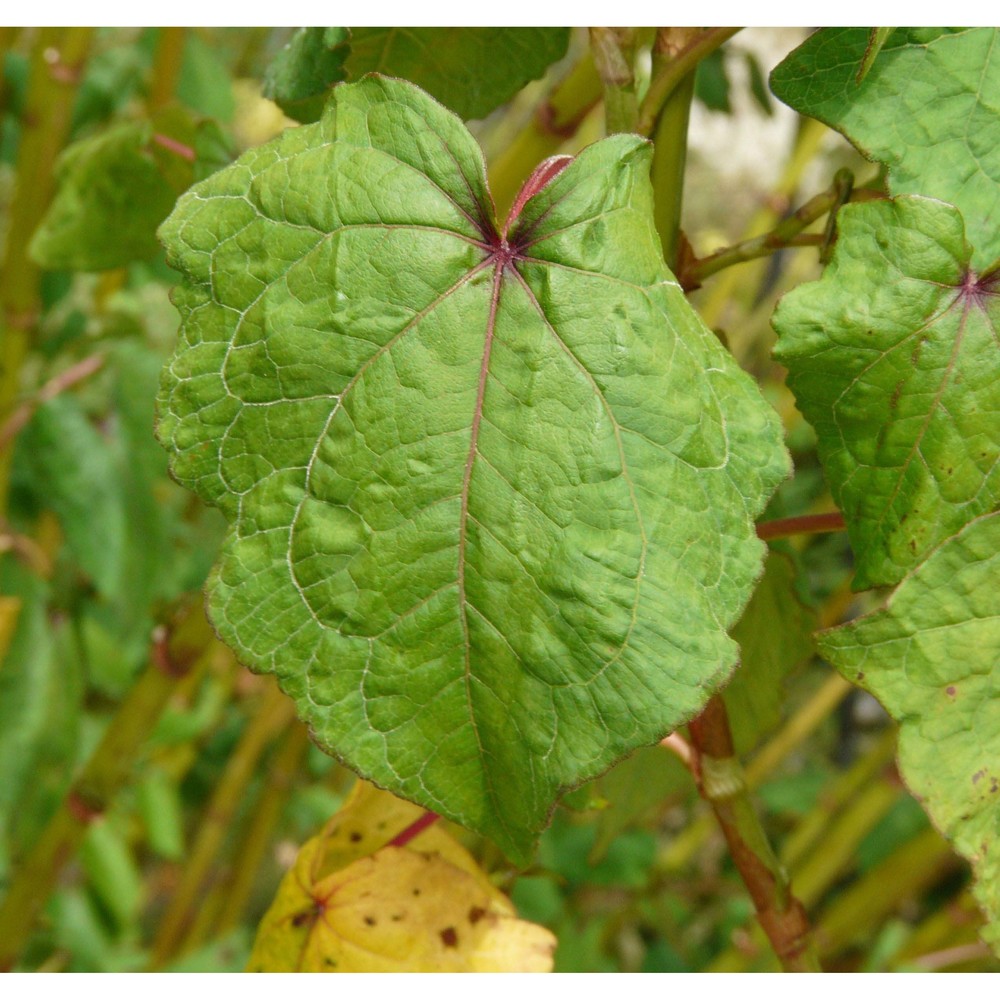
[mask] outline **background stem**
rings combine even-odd
[[[11,969],[31,934],[37,915],[53,890],[63,869],[76,853],[91,823],[107,810],[115,794],[127,779],[138,752],[179,681],[191,666],[191,659],[162,631],[154,640],[150,665],[133,687],[110,722],[102,740],[28,854],[18,867],[18,873],[0,907],[0,971]]]
[[[689,726],[692,744],[698,755],[699,791],[712,807],[721,827],[734,861],[754,903],[759,920],[784,970],[802,972],[821,971],[804,907],[792,893],[788,876],[773,851],[750,799],[744,774],[735,753],[726,708],[720,696],[716,695],[708,703],[704,711]]]

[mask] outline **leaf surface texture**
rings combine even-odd
[[[737,654],[726,632],[743,608],[762,561],[752,522],[788,468],[775,415],[690,308],[662,261],[651,217],[650,146],[638,137],[618,136],[592,145],[528,200],[507,234],[495,227],[481,152],[461,122],[411,84],[372,77],[337,89],[321,123],[289,131],[191,190],[162,229],[170,260],[186,278],[174,297],[183,317],[182,344],[163,375],[159,430],[177,478],[223,509],[233,525],[210,589],[211,615],[221,635],[253,669],[275,672],[322,744],[372,781],[493,838],[513,859],[524,862],[560,791],[596,775],[637,746],[651,743],[691,716],[725,680]]]
[[[975,520],[941,546],[901,584],[883,609],[848,625],[820,634],[820,650],[849,680],[871,691],[900,724],[899,758],[903,777],[935,822],[972,865],[977,879],[976,894],[990,922],[983,935],[996,947],[1000,947],[1000,649],[1000,589],[995,585],[1000,571],[1000,514],[991,514]]]

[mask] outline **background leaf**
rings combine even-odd
[[[975,516],[993,510],[1000,499],[1000,356],[996,350],[1000,307],[994,276],[975,276],[960,216],[953,207],[929,199],[907,197],[844,207],[834,256],[821,281],[799,287],[782,300],[773,319],[780,338],[774,355],[789,368],[789,383],[800,409],[818,433],[820,454],[834,498],[845,515],[856,557],[856,588],[895,583],[941,541]]]
[[[194,182],[226,162],[219,155],[222,138],[213,122],[197,122],[178,108],[157,115],[152,121],[116,125],[105,132],[72,145],[63,153],[57,170],[59,187],[56,196],[32,239],[31,254],[46,269],[105,270],[152,257],[161,252],[155,231],[171,210],[178,195]]]
[[[304,845],[261,924],[249,964],[249,971],[357,972],[550,971],[555,940],[547,930],[517,919],[513,907],[466,851],[437,824],[418,833],[402,848],[389,843],[423,814],[423,810],[359,781],[343,809],[330,820],[322,834]]]
[[[32,470],[34,490],[56,514],[75,560],[103,594],[115,595],[121,585],[126,525],[121,477],[107,441],[91,423],[75,397],[63,394],[55,397],[39,407],[18,442]]]
[[[771,550],[765,563],[765,570],[742,617],[730,634],[740,644],[741,662],[723,694],[737,751],[741,756],[753,750],[764,735],[777,729],[782,720],[782,710],[787,701],[785,679],[813,653],[814,645],[811,634],[816,626],[815,615],[803,606],[794,591],[795,569],[787,555]]]
[[[1000,59],[997,28],[897,28],[884,40],[861,83],[857,75],[870,49],[871,37],[867,28],[825,28],[814,34],[773,71],[770,84],[776,95],[800,113],[815,117],[846,135],[865,155],[889,165],[889,187],[892,194],[923,194],[955,204],[965,218],[975,266],[984,268],[1000,256],[1000,145],[993,140],[1000,108]]]
[[[850,680],[872,692],[901,725],[899,753],[902,775],[938,826],[972,864],[977,880],[976,894],[991,922],[985,936],[996,946],[1000,944],[1000,688],[1000,589],[995,585],[1000,564],[1000,514],[991,514],[974,521],[934,552],[927,561],[904,580],[882,610],[850,624],[821,634],[820,651]]]
[[[265,82],[265,95],[275,100],[286,113],[303,122],[317,121],[331,86],[343,80],[357,80],[370,71],[402,78],[417,84],[464,119],[482,118],[514,96],[526,83],[541,76],[550,65],[565,56],[569,40],[569,28],[462,27],[404,28],[301,28],[272,64]]]
[[[788,468],[773,410],[695,315],[665,268],[652,221],[648,145],[636,137],[618,136],[590,147],[527,203],[505,243],[494,228],[480,151],[462,123],[413,86],[381,77],[338,88],[321,124],[289,131],[192,190],[162,229],[172,262],[187,278],[176,298],[184,319],[183,341],[162,382],[160,433],[179,479],[221,507],[235,523],[211,587],[212,616],[221,633],[255,669],[275,671],[320,740],[365,776],[494,839],[511,857],[524,861],[560,790],[594,776],[635,747],[653,742],[693,714],[726,676],[736,654],[725,630],[741,610],[759,570],[761,550],[751,522]]]

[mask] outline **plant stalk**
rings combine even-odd
[[[594,27],[590,29],[590,39],[594,62],[603,85],[606,130],[607,134],[634,132],[637,128],[638,114],[638,103],[633,63],[635,52],[635,30],[630,28]]]
[[[691,742],[697,753],[700,793],[710,804],[718,820],[734,861],[754,903],[759,921],[785,972],[821,972],[805,908],[793,894],[787,874],[772,849],[751,801],[742,767],[736,757],[726,709],[721,696],[711,698],[700,716],[689,724]]]
[[[273,680],[269,679],[267,692],[262,698],[255,714],[249,722],[232,754],[205,810],[202,823],[196,835],[179,884],[162,919],[154,941],[151,968],[159,968],[186,948],[187,937],[196,924],[199,910],[218,856],[225,843],[233,818],[246,794],[259,760],[280,731],[289,725],[294,715],[294,703],[282,694]]]
[[[670,60],[658,63],[654,60],[654,75],[640,109],[636,130],[643,135],[651,135],[662,112],[674,93],[703,60],[739,31],[741,27],[714,27],[697,34],[675,49]],[[659,29],[658,44],[664,32],[682,31],[686,29]]]
[[[0,908],[0,971],[10,970],[31,935],[38,914],[52,892],[63,869],[76,853],[91,823],[108,809],[116,793],[126,781],[140,747],[148,736],[179,680],[191,667],[192,661],[161,626],[154,638],[150,665],[134,685],[110,722],[102,740],[30,851],[18,867],[18,872]]]
[[[834,532],[846,530],[846,525],[843,515],[838,510],[833,512],[796,516],[763,522],[757,525],[757,536],[765,541],[798,535]]]
[[[834,213],[844,202],[844,188],[851,183],[849,171],[842,170],[828,189],[816,195],[768,232],[720,250],[708,256],[688,262],[678,277],[684,289],[689,290],[699,287],[706,278],[732,266],[770,255],[779,250],[794,246],[814,246],[824,248],[833,234],[803,234],[805,229],[828,213]]]
[[[173,100],[181,73],[187,29],[180,27],[159,27],[151,83],[147,104],[150,112],[159,111]]]
[[[221,887],[218,897],[217,917],[212,921],[214,937],[222,937],[239,923],[250,899],[254,885],[269,849],[284,808],[294,786],[294,780],[305,757],[310,742],[307,728],[304,724],[293,722],[282,744],[274,755],[268,774],[266,785],[247,824],[243,842],[237,854],[238,860],[230,882]]]
[[[18,403],[21,391],[21,373],[41,310],[40,269],[28,255],[29,242],[50,203],[54,187],[54,163],[68,136],[74,98],[93,33],[92,28],[40,28],[32,50],[26,103],[16,169],[15,192],[10,208],[6,242],[0,257],[0,426],[4,425]],[[9,442],[0,446],[0,517],[6,511],[12,449]]]

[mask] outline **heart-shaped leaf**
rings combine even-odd
[[[997,339],[1000,309],[996,272],[978,275],[972,268],[961,215],[951,206],[926,198],[902,197],[894,200],[846,206],[839,214],[839,237],[833,260],[821,280],[797,288],[782,300],[773,320],[780,338],[774,355],[789,368],[789,384],[804,415],[817,430],[820,454],[833,494],[846,518],[856,557],[856,587],[895,584],[936,546],[974,517],[995,509],[1000,499],[1000,354]]]
[[[690,718],[726,678],[737,654],[726,632],[745,604],[763,556],[752,522],[788,468],[775,414],[690,308],[664,265],[651,219],[650,146],[636,136],[616,136],[589,147],[573,163],[547,163],[527,186],[506,231],[496,228],[481,153],[463,123],[411,84],[373,77],[337,88],[321,123],[288,131],[191,190],[162,229],[171,261],[186,277],[175,299],[183,317],[183,343],[163,374],[159,431],[179,479],[225,510],[233,525],[210,590],[211,614],[220,633],[252,668],[275,672],[322,744],[371,780],[495,839],[514,860],[525,861],[557,795]]]

